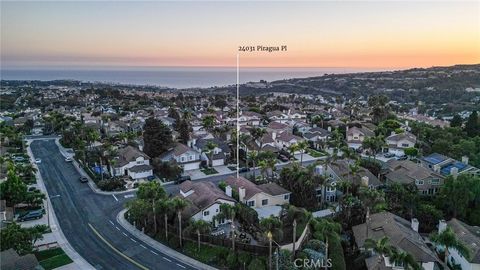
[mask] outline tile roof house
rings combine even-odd
[[[213,151],[212,160],[211,162],[212,166],[220,166],[225,164],[228,156],[230,156],[230,148],[226,142],[220,139],[216,138],[209,139],[198,139],[193,147],[197,151],[201,153],[201,159],[208,161],[211,156],[205,152],[206,147],[209,142],[213,142],[216,146]]]
[[[475,226],[469,225],[457,219],[454,218],[446,223],[453,231],[456,235],[460,242],[464,244],[470,251],[470,258],[466,258],[458,253],[456,249],[450,248],[448,258],[449,262],[453,265],[460,265],[462,270],[469,270],[480,269],[480,226]],[[441,220],[439,226],[439,231],[441,231],[445,228],[445,221]]]
[[[110,170],[111,175],[116,176],[128,175],[134,180],[145,179],[153,176],[153,169],[150,165],[150,158],[146,154],[139,150],[131,146],[126,147],[118,150],[118,154],[113,163]]]
[[[273,139],[275,139],[276,147],[280,149],[289,147],[292,145],[305,140],[304,138],[291,134],[293,133],[287,132],[283,132],[279,134]]]
[[[407,160],[397,160],[393,159],[386,162],[388,169],[387,173],[385,174],[385,178],[387,183],[398,183],[407,185],[412,184],[416,185],[420,193],[426,195],[431,195],[435,194],[444,183],[444,176],[431,170],[421,166],[411,161]]]
[[[199,152],[185,145],[180,143],[176,143],[176,145],[168,151],[161,155],[160,158],[163,161],[167,161],[176,160],[177,164],[183,167],[184,171],[199,169],[201,161]]]
[[[469,161],[467,156],[462,157],[462,162],[449,157],[436,153],[427,156],[420,159],[421,165],[432,170],[445,176],[451,175],[455,177],[459,174],[480,175],[480,169],[472,166],[468,164]]]
[[[320,144],[327,142],[327,141],[331,134],[331,132],[322,128],[317,127],[313,127],[315,128],[311,128],[308,132],[303,133],[303,137],[308,141],[314,144],[315,147],[318,148],[320,147]]]
[[[397,156],[403,156],[404,154],[404,149],[414,147],[416,142],[416,136],[408,132],[404,132],[399,134],[395,134],[393,131],[392,134],[385,139],[388,147],[388,152],[396,155]]]
[[[232,197],[228,196],[221,190],[211,182],[199,182],[185,181],[180,186],[180,196],[189,202],[188,206],[184,209],[183,214],[186,218],[191,218],[195,220],[203,220],[209,222],[213,222],[214,218],[220,211],[220,204],[228,204],[233,205],[237,202]],[[219,223],[225,223],[224,221]]]
[[[366,239],[370,238],[374,240],[378,240],[385,236],[389,238],[389,244],[412,255],[416,261],[426,270],[432,270],[437,269],[442,264],[434,252],[428,247],[421,236],[418,232],[418,220],[414,219],[410,222],[389,212],[382,212],[370,215],[368,224],[364,223],[352,227],[356,245],[362,250]],[[376,254],[372,251],[373,255],[365,260],[368,270],[379,269],[398,269],[399,265],[395,265],[388,257]]]
[[[347,125],[346,135],[347,143],[350,148],[358,149],[362,144],[365,138],[375,136],[374,132],[366,128],[365,127],[361,128],[355,126],[349,128]]]
[[[39,270],[44,268],[40,266],[38,261],[34,254],[29,254],[21,256],[12,248],[0,252],[0,269],[5,270]]]
[[[227,185],[226,192],[228,196],[232,196],[232,190],[238,193],[240,202],[245,204],[250,207],[254,208],[259,214],[260,218],[262,212],[257,209],[266,208],[270,208],[273,210],[272,215],[280,214],[275,211],[282,210],[280,206],[289,202],[291,192],[287,190],[275,183],[269,183],[257,185],[243,177],[236,178],[236,177],[231,176],[225,181]]]

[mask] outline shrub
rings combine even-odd
[[[244,269],[244,266],[248,266],[252,258],[251,257],[249,253],[245,252],[239,252],[238,257],[238,263],[240,267],[240,268]]]
[[[170,247],[176,249],[180,247],[180,245],[179,240],[175,237],[171,237],[168,242]]]
[[[238,263],[237,256],[235,253],[231,251],[228,255],[226,259],[226,263],[228,268],[231,269],[236,269],[238,267]]]
[[[254,258],[250,263],[248,266],[248,270],[259,270],[266,269],[266,267],[264,261],[258,258]]]
[[[123,180],[117,179],[103,179],[105,180],[100,180],[97,184],[98,188],[99,188],[104,191],[113,191],[124,190],[125,188],[125,183]]]
[[[313,240],[308,241],[304,248],[307,249],[312,249],[312,250],[324,252],[325,246],[324,242],[321,241],[316,239],[311,239]]]

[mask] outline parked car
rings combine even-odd
[[[74,160],[70,157],[66,157],[68,158],[65,158],[65,162],[71,162]]]
[[[391,158],[395,156],[393,153],[385,153],[384,156],[386,158]]]
[[[176,179],[174,180],[174,184],[180,184],[188,180],[191,180],[191,177],[187,175],[188,176],[180,176]]]
[[[35,161],[35,163],[40,164],[41,163],[41,159],[40,158],[36,158]]]
[[[84,176],[81,176],[79,179],[80,182],[83,183],[84,183],[88,182],[88,178]]]
[[[25,158],[21,156],[15,156],[13,160],[17,162],[21,162],[25,160]]]
[[[289,161],[289,158],[284,155],[279,155],[278,158],[280,160],[283,162],[285,162]]]
[[[38,219],[42,218],[43,214],[43,210],[33,210],[35,211],[30,211],[24,214],[23,214],[16,219],[20,222],[31,220]]]
[[[241,167],[243,168],[239,168],[239,173],[243,173],[251,171],[250,170],[250,168],[246,167]]]
[[[407,156],[405,155],[403,155],[396,158],[398,160],[407,160]]]

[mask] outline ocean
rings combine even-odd
[[[88,82],[100,82],[137,85],[150,85],[174,88],[185,88],[223,86],[236,84],[236,68],[198,67],[137,67],[133,68],[88,68],[74,69],[70,68],[64,69],[0,69],[0,79],[5,80],[54,80],[65,79],[78,80]],[[294,78],[300,78],[318,76],[335,73],[336,74],[361,72],[370,71],[381,71],[381,69],[339,68],[240,68],[240,83],[255,82],[262,80],[271,81]]]

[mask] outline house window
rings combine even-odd
[[[251,200],[253,201],[248,201],[247,204],[249,207],[254,207],[255,205],[255,201]]]
[[[185,161],[185,157],[183,155],[181,158],[181,162],[184,162]]]
[[[262,199],[262,206],[268,205],[268,199],[264,199],[263,201]]]
[[[439,179],[433,179],[430,181],[432,185],[439,185],[440,181]]]
[[[203,214],[204,216],[208,216],[209,215],[209,211],[204,211]]]
[[[190,161],[193,160],[194,156],[192,155],[190,155],[189,158]]]
[[[424,185],[424,180],[417,180],[415,181],[416,185]]]
[[[428,190],[427,192],[427,190],[423,190],[422,193],[423,195],[427,195]]]
[[[217,214],[219,211],[218,207],[216,210]]]
[[[284,195],[284,200],[289,200],[289,194],[285,194],[287,195]]]
[[[402,143],[402,147],[409,147],[409,144],[405,143]]]

